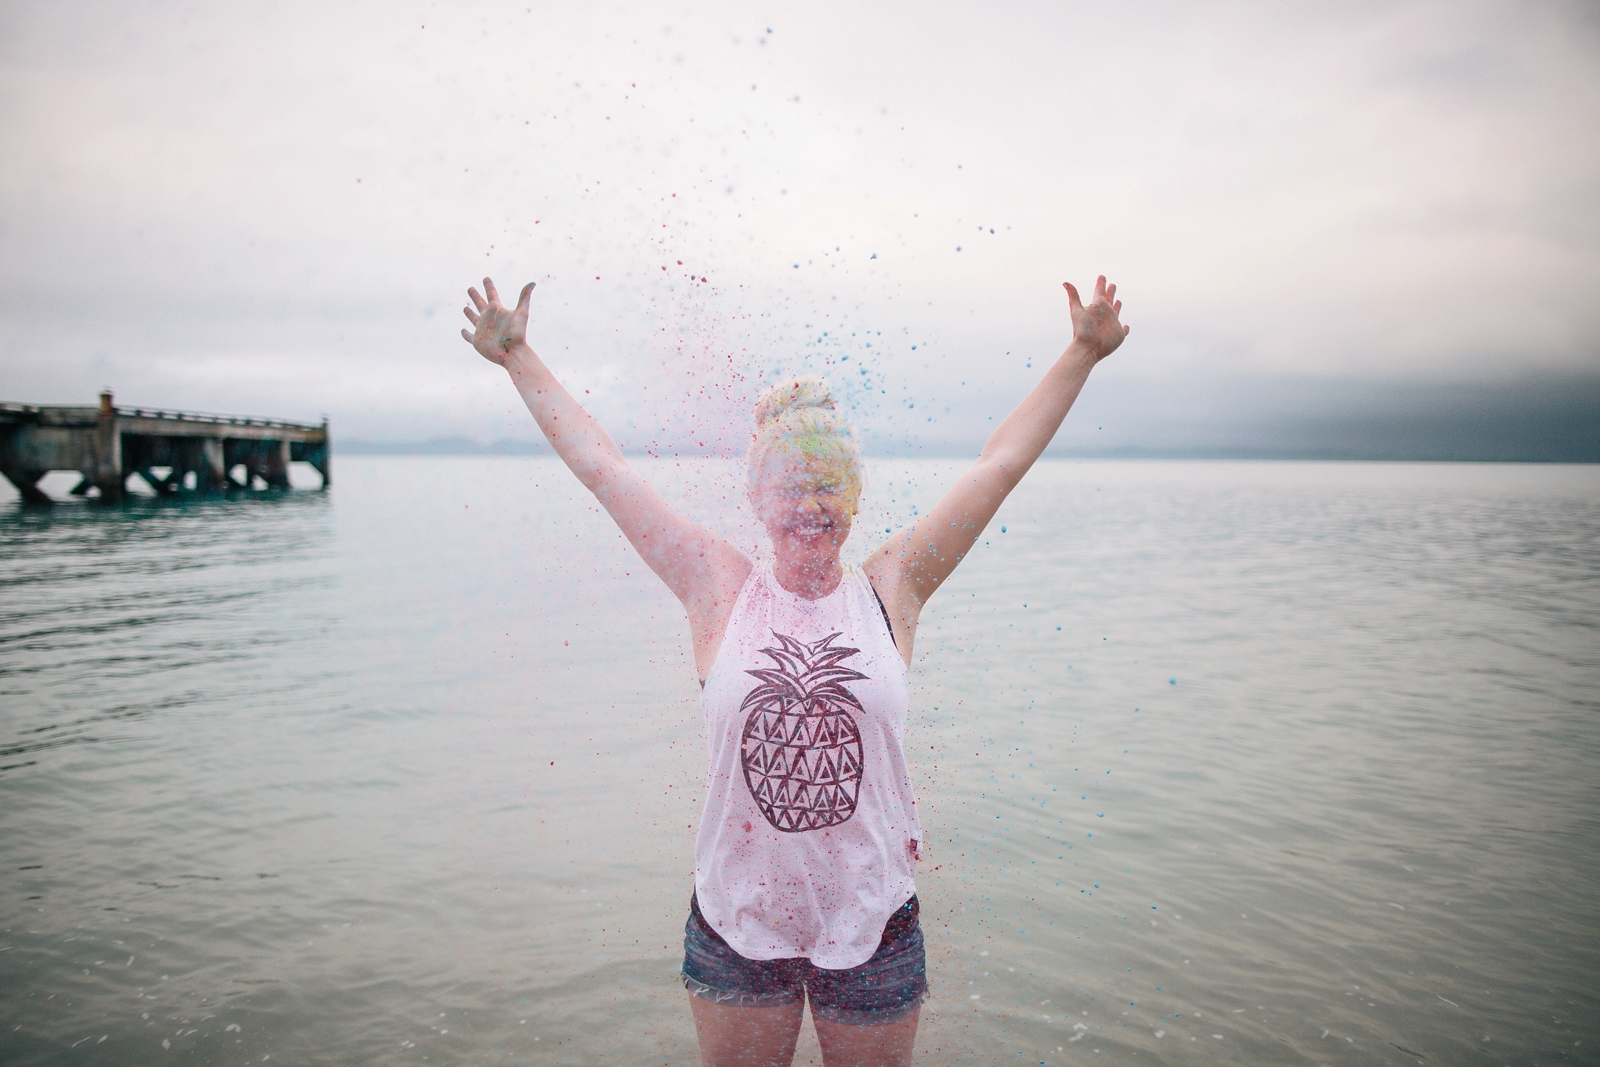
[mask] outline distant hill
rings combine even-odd
[[[464,436],[434,438],[423,441],[386,441],[346,440],[338,441],[335,446],[338,452],[351,455],[551,455],[552,451],[546,443],[524,440],[502,439],[486,444]]]
[[[1494,382],[1448,383],[1221,379],[1205,385],[1110,379],[1086,391],[1046,454],[1092,458],[1320,460],[1600,463],[1600,375],[1585,374]],[[976,456],[993,424],[991,411],[975,408],[945,418],[935,425],[859,426],[865,453],[875,456]],[[550,456],[543,440],[502,438],[487,444],[462,435],[415,441],[378,441],[340,438],[335,425],[334,453],[362,455]],[[669,429],[651,429],[651,454],[701,456],[718,454]],[[616,440],[630,455],[645,452],[634,443],[647,436],[635,424],[613,427]]]

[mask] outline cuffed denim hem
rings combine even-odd
[[[854,1026],[880,1026],[898,1022],[915,1013],[926,999],[928,993],[924,990],[909,1001],[897,1007],[864,1011],[849,1010],[827,1005],[819,1005],[813,998],[810,1006],[814,1017],[833,1023]]]
[[[718,1004],[739,1007],[779,1007],[799,1003],[803,998],[803,991],[781,990],[769,993],[745,993],[716,989],[686,974],[681,974],[684,986],[694,996]]]

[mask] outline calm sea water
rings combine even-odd
[[[919,1042],[920,1063],[1538,1064],[1600,1062],[1600,467],[1052,462],[1038,466],[927,613],[918,644],[910,747],[930,849],[919,879],[933,988]],[[563,469],[545,459],[343,458],[334,490],[199,504],[62,505],[45,514],[0,504],[0,1054],[5,1064],[697,1063],[678,967],[705,753],[695,683],[679,610]],[[931,461],[874,464],[862,534],[926,511],[960,466]],[[749,540],[731,467],[653,462],[645,470],[686,507]]]

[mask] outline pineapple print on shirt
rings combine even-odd
[[[741,740],[741,759],[745,780],[760,812],[775,829],[790,834],[844,824],[855,813],[863,771],[863,751],[857,724],[850,711],[863,712],[861,703],[842,683],[869,677],[840,663],[860,651],[855,648],[831,646],[839,632],[807,644],[773,631],[779,647],[761,649],[777,667],[745,671],[763,682],[748,693],[739,711],[748,713]]]

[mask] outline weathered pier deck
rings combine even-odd
[[[268,488],[289,488],[289,462],[306,461],[319,471],[324,490],[332,483],[328,427],[261,418],[116,407],[110,391],[105,391],[97,406],[47,406],[0,403],[0,470],[28,503],[47,504],[52,501],[37,484],[50,471],[73,471],[82,475],[72,494],[83,496],[93,494],[106,503],[123,499],[128,478],[136,473],[160,495],[209,494],[252,488],[258,481]]]

